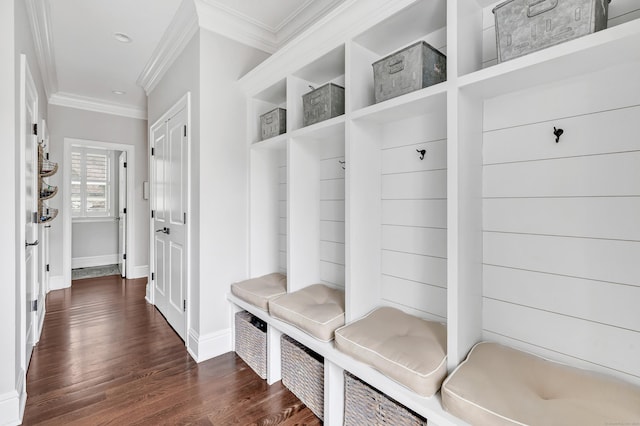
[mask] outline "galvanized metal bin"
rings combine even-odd
[[[396,401],[346,371],[344,373],[344,426],[350,426],[373,425],[408,426],[427,426],[427,420],[415,413]]]
[[[548,47],[595,32],[606,28],[608,19],[608,5],[611,0],[509,0],[496,6],[493,10],[495,16],[498,62],[506,61]]]
[[[303,95],[303,126],[307,126],[313,124],[344,114],[345,108],[344,87],[332,83],[328,83]]]
[[[266,324],[258,318],[246,311],[242,311],[235,314],[235,351],[262,379],[266,379]]]
[[[442,82],[446,80],[446,56],[424,41],[420,41],[373,63],[374,83],[374,94],[376,103],[414,91]]]
[[[263,140],[282,134],[286,132],[286,110],[282,108],[277,108],[260,116],[261,134],[261,140]]]

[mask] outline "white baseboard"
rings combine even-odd
[[[80,257],[72,258],[72,269],[81,268],[93,267],[98,266],[118,264],[119,262],[119,258],[118,254],[111,254],[109,255],[96,256],[84,257]]]
[[[201,336],[194,330],[189,330],[187,338],[187,350],[194,360],[199,363],[223,354],[232,351],[232,346],[231,342],[232,340],[231,328]]]
[[[0,395],[0,425],[5,426],[21,424],[26,403],[26,394],[24,386],[24,378],[25,374],[21,371],[18,382],[16,385],[16,389]]]
[[[149,276],[149,266],[147,265],[141,265],[143,266],[138,266],[132,267],[127,275],[127,278],[132,279],[147,277]]]
[[[38,306],[38,316],[37,314],[38,322],[37,327],[36,342],[39,342],[41,336],[44,323],[44,321],[46,313],[46,306],[43,302],[42,304]]]
[[[72,287],[71,286],[71,282],[65,282],[65,279],[63,275],[58,275],[60,276],[51,276],[49,280],[49,291],[63,289]]]

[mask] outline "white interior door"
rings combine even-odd
[[[118,219],[118,240],[119,262],[120,271],[123,278],[126,277],[126,240],[127,218],[127,159],[126,152],[121,152],[119,156],[119,165],[118,208],[119,212]]]
[[[25,349],[25,368],[28,367],[34,345],[37,340],[36,333],[36,314],[38,293],[38,274],[37,270],[38,262],[38,222],[37,216],[38,206],[38,184],[39,174],[37,156],[37,147],[38,93],[27,63],[23,54],[21,61],[21,72],[24,90],[22,100],[21,122],[23,162],[22,167],[22,191],[24,199],[22,214],[22,221],[24,228],[25,249],[24,256],[24,269],[21,275],[23,282],[20,287],[24,289],[25,317],[24,341]]]
[[[186,134],[187,112],[186,107],[164,122],[152,129],[152,163],[153,177],[152,186],[154,207],[153,220],[154,262],[154,303],[170,324],[184,341],[186,333],[186,263],[187,257],[186,234],[187,184],[187,138]]]

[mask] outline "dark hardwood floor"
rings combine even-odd
[[[246,424],[265,425],[318,425],[322,423],[300,401],[279,382],[269,387],[234,352],[197,364],[189,357],[182,341],[168,325],[160,313],[144,301],[146,280],[124,280],[116,276],[74,281],[71,289],[52,291],[47,298],[47,312],[41,339],[34,351],[27,378],[27,402],[23,425],[154,425],[177,424],[214,425]]]

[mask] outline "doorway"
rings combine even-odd
[[[119,274],[124,278],[134,258],[135,243],[131,225],[134,212],[133,183],[135,157],[134,146],[100,141],[64,138],[63,189],[63,274],[65,286],[70,286],[74,276],[84,278],[103,275]],[[85,255],[90,248],[101,244],[101,241],[110,241],[111,248],[107,254],[92,252]],[[86,244],[86,249],[77,246]],[[94,269],[95,265],[103,265]],[[121,181],[124,187],[120,188]]]

